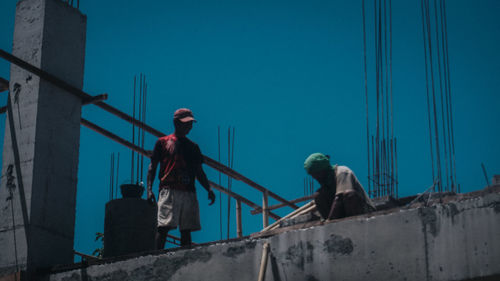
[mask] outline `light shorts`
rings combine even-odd
[[[201,229],[199,213],[199,208],[197,198],[195,192],[185,191],[174,189],[165,188],[160,191],[158,201],[158,227],[168,227],[170,230],[179,227],[180,230],[185,230],[196,231]]]

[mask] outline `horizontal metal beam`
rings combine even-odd
[[[157,137],[165,136],[165,134],[119,110],[101,101],[94,102],[96,98],[88,94],[81,90],[76,88],[62,80],[51,74],[20,59],[5,51],[0,48],[0,56],[10,62],[38,76],[71,93],[76,95],[81,98],[83,104],[92,103],[106,111],[134,125],[143,129],[147,132]],[[256,189],[262,192],[268,192],[269,195],[276,200],[289,206],[295,210],[299,207],[256,183],[232,169],[204,155],[205,164],[237,180],[239,180]],[[93,128],[98,125],[93,124]],[[127,145],[127,147],[132,148]]]
[[[10,62],[40,77],[41,78],[78,97],[82,100],[82,104],[92,100],[93,98],[92,96],[75,87],[53,75],[25,61],[1,49],[0,50],[0,57],[1,57]]]
[[[98,95],[97,95],[88,100],[87,100],[82,104],[85,105],[90,104],[94,104],[98,102],[100,102],[104,100],[107,100],[108,96],[108,94],[106,93]]]
[[[309,195],[311,196],[307,196],[288,201],[292,203],[297,203],[313,199],[315,198],[315,195]],[[273,210],[287,206],[287,204],[281,203],[282,204],[271,205],[273,206],[268,206],[267,210]],[[262,208],[258,208],[251,211],[251,214],[255,215],[256,214],[262,213]]]
[[[261,207],[255,203],[247,199],[246,198],[231,191],[209,180],[210,186],[224,193],[229,196],[233,197],[234,199],[239,200],[243,203],[255,209],[260,209]],[[281,217],[271,212],[268,214],[274,219],[278,221]]]
[[[83,118],[81,118],[81,124],[86,127],[94,131],[115,141],[147,157],[150,157],[151,153],[151,151],[147,151],[136,145],[130,142],[99,126]]]
[[[269,196],[281,202],[294,209],[298,209],[298,206],[285,199],[281,197],[275,193],[263,187],[249,179],[232,169],[214,160],[207,156],[204,156],[204,160],[207,165],[237,180],[239,180],[256,189],[262,192],[267,192]]]

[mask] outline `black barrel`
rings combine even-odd
[[[112,200],[106,204],[105,211],[104,240],[104,257],[113,257],[154,250],[155,248],[155,237],[157,222],[157,209],[156,204],[151,204],[146,200],[140,198],[145,188],[138,185],[127,184],[121,186],[122,194],[124,198]]]

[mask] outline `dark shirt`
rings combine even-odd
[[[197,171],[203,162],[203,158],[198,145],[192,141],[185,137],[179,137],[174,134],[172,134],[158,139],[155,145],[151,159],[156,162],[160,162],[160,169],[159,174],[160,184],[159,189],[168,188],[190,191],[195,192],[195,179]]]

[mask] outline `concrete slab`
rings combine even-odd
[[[442,280],[498,280],[500,275],[500,194],[498,189],[494,192],[483,192],[466,196],[462,195],[452,196],[427,206],[419,206],[408,209],[396,209],[325,223],[317,222],[315,226],[286,231],[267,237],[251,238],[225,243],[202,245],[192,249],[180,249],[115,260],[105,260],[100,264],[85,266],[81,268],[52,273],[48,277],[51,281],[96,280],[257,280],[263,244],[268,241],[271,246],[269,262],[265,280],[283,281],[300,280]]]

